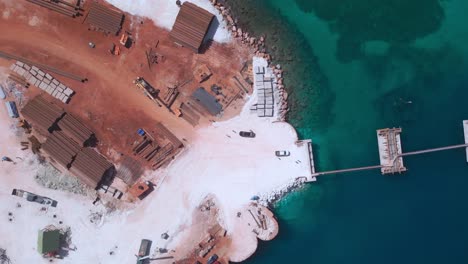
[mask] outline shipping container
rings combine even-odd
[[[5,102],[5,104],[7,108],[8,113],[11,118],[18,118],[19,116],[15,102],[11,101],[7,101],[9,102]]]

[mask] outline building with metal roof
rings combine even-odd
[[[61,235],[60,231],[56,229],[52,230],[45,228],[46,229],[39,230],[38,237],[37,245],[37,249],[40,254],[51,254],[57,252],[60,248],[60,241]]]
[[[191,49],[195,52],[199,53],[201,48],[204,43],[206,36],[214,18],[214,15],[202,8],[192,3],[188,2],[184,2],[181,7],[174,24],[170,33],[170,37],[178,44],[186,47]]]
[[[191,95],[195,102],[196,102],[209,112],[211,115],[215,116],[219,114],[222,110],[222,106],[214,96],[209,93],[202,87],[200,87]]]

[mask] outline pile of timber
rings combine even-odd
[[[138,155],[147,161],[151,161],[151,159],[153,159],[160,149],[160,146],[147,137],[144,137],[142,141],[137,144],[133,149],[134,156]]]
[[[59,13],[73,18],[79,15],[78,11],[79,7],[73,5],[65,1],[61,0],[53,0],[55,1],[49,0],[27,0],[28,2],[47,8],[51,10]]]
[[[167,161],[170,157],[170,155],[174,149],[174,146],[170,143],[168,143],[162,148],[154,158],[153,161],[154,162],[152,166],[154,170],[155,169],[156,169],[163,165],[165,161]]]
[[[71,166],[70,171],[73,175],[77,176],[80,180],[89,186],[94,188],[98,187],[102,179],[106,174],[109,169],[113,167],[113,165],[97,152],[92,149],[88,148],[83,148],[77,155]]]
[[[59,120],[58,125],[61,130],[70,138],[77,142],[80,146],[84,146],[87,141],[94,135],[94,132],[92,131],[73,115],[67,113],[64,117]]]
[[[156,125],[156,129],[158,132],[160,134],[170,141],[174,147],[179,148],[179,147],[183,147],[183,143],[171,132],[163,125],[161,123],[157,123]]]
[[[82,82],[84,82],[88,80],[87,78],[75,75],[56,68],[43,64],[31,61],[23,57],[11,54],[1,51],[0,52],[0,57],[7,59],[17,60],[18,61],[29,65],[38,67],[39,68],[43,70],[47,70],[47,71],[55,73],[68,78]]]
[[[60,164],[63,168],[68,169],[70,166],[74,158],[80,150],[80,146],[74,141],[69,139],[63,132],[59,131],[54,131],[47,139],[43,145],[42,144],[42,149],[45,153],[49,155],[52,161]]]
[[[89,12],[86,19],[86,22],[91,25],[102,30],[107,33],[111,33],[117,35],[121,28],[123,21],[124,17],[123,13],[107,7],[103,5],[96,2],[92,2],[90,8]]]
[[[43,132],[48,132],[64,114],[64,110],[56,105],[51,103],[46,100],[41,96],[38,96],[31,100],[21,109],[21,113],[25,119],[35,127]]]
[[[26,88],[30,87],[29,86],[29,83],[27,81],[25,77],[15,74],[10,74],[8,77],[8,79]]]

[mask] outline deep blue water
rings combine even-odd
[[[303,138],[313,138],[318,170],[323,170],[379,164],[375,129],[402,126],[403,151],[408,151],[453,144],[463,143],[462,120],[468,119],[468,21],[468,0],[439,0],[240,0],[229,2],[242,25],[257,34],[265,33],[275,60],[287,70],[286,81],[290,94],[290,113],[288,118]],[[257,254],[244,263],[260,264],[283,263],[468,263],[468,167],[464,149],[404,158],[409,171],[401,175],[381,176],[379,170],[321,177],[318,182],[288,196],[276,206],[275,211],[280,222],[280,234],[274,241],[261,244]]]

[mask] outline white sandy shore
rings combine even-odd
[[[168,30],[171,30],[179,10],[175,0],[105,0],[109,3],[133,15],[149,18],[157,25]],[[214,36],[214,40],[221,43],[230,42],[231,36],[226,24],[218,10],[207,0],[191,0],[189,1],[205,9],[213,14],[215,14],[220,24]],[[181,3],[185,2],[187,0],[182,0]]]
[[[236,226],[236,214],[255,195],[263,195],[290,185],[298,176],[310,177],[310,169],[308,165],[308,151],[306,147],[296,147],[297,135],[292,126],[283,122],[274,122],[276,119],[260,118],[250,112],[249,108],[256,100],[255,91],[244,107],[240,115],[228,121],[215,123],[211,126],[195,131],[196,135],[185,151],[165,169],[154,172],[166,176],[164,182],[152,193],[132,210],[115,212],[106,216],[100,225],[90,223],[89,216],[91,212],[103,210],[100,206],[93,206],[91,200],[84,197],[46,189],[36,184],[33,178],[38,166],[30,153],[19,150],[20,145],[11,128],[13,123],[7,116],[2,102],[0,109],[0,154],[12,157],[21,157],[26,160],[15,165],[8,163],[0,163],[0,231],[0,248],[5,248],[14,263],[47,263],[36,251],[37,231],[49,224],[56,224],[60,220],[72,228],[72,240],[77,249],[59,263],[134,263],[140,240],[144,238],[153,240],[153,250],[156,246],[172,249],[181,243],[180,238],[190,225],[192,213],[206,195],[213,194],[217,199],[222,215],[220,220],[233,238],[234,242],[242,246],[232,258],[238,260],[254,251],[257,245],[256,239],[245,235],[255,236],[250,232],[233,232],[243,227]],[[58,200],[58,207],[49,209],[48,213],[39,212],[40,205],[26,202],[10,194],[13,188],[23,189]],[[256,134],[256,138],[244,138],[237,135],[240,130],[253,130]],[[276,150],[290,150],[291,156],[280,159],[274,155]],[[166,231],[171,236],[169,240],[161,240],[160,235]],[[14,212],[14,219],[13,223],[8,222],[7,212]],[[253,64],[265,64],[265,60],[256,58]],[[114,255],[108,255],[114,246],[118,247]],[[16,202],[22,202],[22,208],[15,208]],[[157,263],[172,263],[168,259]],[[52,214],[57,214],[58,218],[52,218]],[[295,163],[300,159],[303,163]]]

